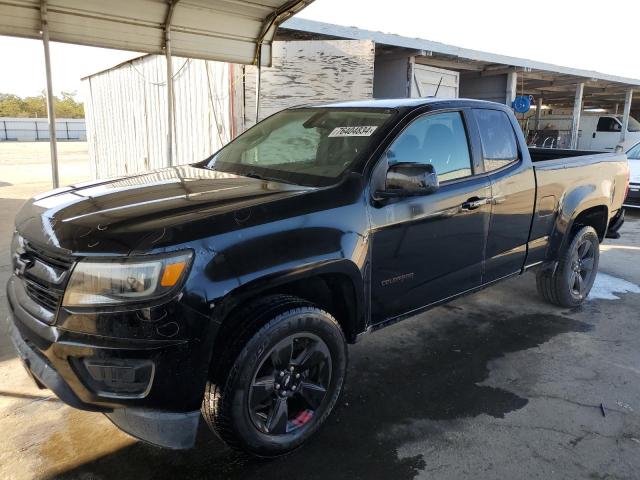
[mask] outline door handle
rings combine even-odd
[[[461,209],[464,210],[473,210],[478,208],[483,205],[486,205],[489,201],[490,200],[484,197],[482,198],[474,197],[469,199],[461,205]]]
[[[596,132],[593,132],[592,137],[592,138],[596,138]]]

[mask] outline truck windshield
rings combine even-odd
[[[629,116],[628,128],[628,132],[640,132],[640,122],[633,117]],[[621,116],[616,117],[618,118],[621,124],[623,124],[623,117]]]
[[[206,168],[240,175],[311,186],[326,186],[335,182],[371,143],[395,111],[390,109],[299,108],[280,112],[259,123],[231,142],[203,163]]]

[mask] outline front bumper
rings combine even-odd
[[[39,320],[32,312],[36,312],[19,278],[12,276],[6,286],[11,315],[10,322],[11,339],[24,365],[39,385],[49,388],[64,402],[73,407],[84,410],[103,412],[122,430],[142,440],[170,448],[187,448],[193,445],[200,417],[199,410],[206,380],[207,361],[202,360],[211,353],[204,350],[202,339],[152,340],[108,337],[69,331],[56,324],[50,325]]]
[[[630,183],[629,190],[627,196],[624,201],[623,206],[633,208],[640,208],[640,184],[634,183]]]
[[[38,353],[36,349],[28,345],[27,341],[21,336],[14,324],[10,320],[9,324],[11,340],[25,368],[29,374],[36,382],[40,388],[48,388],[61,400],[65,403],[78,409],[98,411],[108,411],[108,409],[97,407],[93,407],[81,401],[61,376],[42,355]]]

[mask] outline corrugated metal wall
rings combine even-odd
[[[167,133],[166,102],[166,62],[163,56],[145,56],[104,72],[93,75],[84,80],[87,130],[92,173],[95,178],[129,174],[165,166]],[[186,164],[201,160],[217,150],[231,139],[230,84],[230,64],[203,60],[173,58],[176,118],[175,131],[174,164]]]

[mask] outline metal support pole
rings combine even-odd
[[[540,97],[538,97],[536,103],[535,124],[535,130],[539,130],[540,128],[540,122],[541,114],[543,103],[543,99],[540,95]]]
[[[59,188],[59,183],[57,145],[54,103],[49,44],[49,33],[47,15],[47,0],[42,0],[40,7],[42,36],[45,60],[46,82],[47,86],[46,91],[47,110],[48,114],[49,136],[51,161],[52,179],[53,188]]]
[[[173,165],[173,138],[175,118],[174,117],[174,96],[173,73],[171,46],[171,23],[175,7],[179,0],[171,0],[167,14],[165,24],[165,53],[167,68],[167,149],[166,165],[169,167]]]
[[[261,76],[261,66],[262,48],[262,44],[259,44],[258,46],[257,65],[256,63],[257,68],[256,79],[256,91],[255,95],[256,99],[255,112],[255,121],[256,125],[259,121],[260,105],[260,98]]]
[[[571,144],[572,150],[577,148],[579,133],[580,122],[580,118],[582,107],[583,96],[584,88],[584,83],[580,83],[577,85],[574,103],[574,107],[572,119]]]
[[[517,86],[518,76],[517,72],[513,71],[507,74],[507,82],[505,96],[505,102],[507,106],[511,107],[512,104],[517,94]]]
[[[621,135],[620,139],[620,143],[624,143],[628,129],[629,120],[631,107],[633,96],[633,89],[628,89],[625,96],[625,101],[623,115],[623,121]]]

